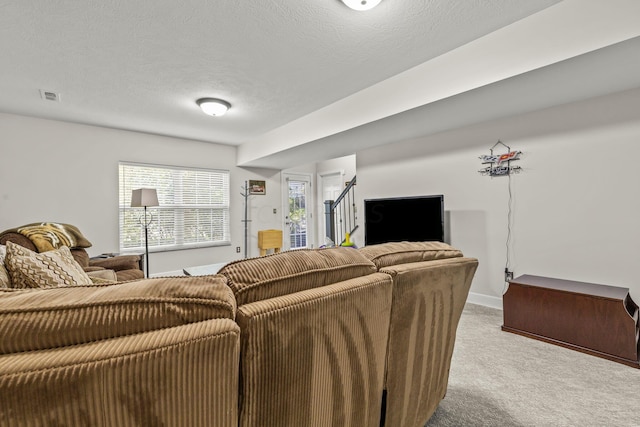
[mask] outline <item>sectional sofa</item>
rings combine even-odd
[[[39,289],[2,289],[0,293],[0,426],[239,426],[423,426],[445,394],[457,326],[478,261],[447,245],[435,242],[402,242],[365,247],[291,251],[229,263],[217,275],[196,277],[169,277],[96,285],[50,287]]]

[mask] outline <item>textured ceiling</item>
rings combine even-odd
[[[444,131],[618,92],[640,88],[640,26],[637,18],[640,14],[640,0],[565,0],[546,9],[459,47],[266,133],[239,146],[237,165],[283,169],[307,162],[324,160],[360,152],[368,148],[436,134]],[[477,145],[487,141],[477,140]],[[640,92],[632,91],[637,97]],[[623,115],[624,111],[614,112]]]
[[[640,0],[383,0],[378,7],[365,13],[350,10],[338,0],[153,0],[0,0],[0,112],[46,118],[238,146],[238,166],[284,169],[297,164],[328,159],[409,138],[417,138],[458,127],[640,87]],[[204,115],[194,102],[201,97],[219,97],[233,104],[226,116],[215,118]],[[39,90],[59,92],[62,102],[43,101]]]
[[[0,112],[54,119],[234,145],[258,139],[266,133],[404,71],[557,3],[557,0],[386,0],[369,12],[353,12],[337,0],[273,0],[251,1],[227,0],[83,0],[0,0],[0,52],[2,75],[0,82]],[[221,97],[234,105],[225,117],[211,118],[200,112],[194,101],[201,97]],[[40,90],[60,92],[61,102],[43,101]]]

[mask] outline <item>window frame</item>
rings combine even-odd
[[[231,246],[230,189],[230,171],[225,169],[203,168],[143,163],[138,162],[118,161],[118,231],[119,247],[121,252],[144,251],[144,225],[142,219],[144,215],[144,208],[131,208],[131,190],[139,188],[156,188],[160,206],[147,208],[147,214],[153,218],[149,226],[149,252],[158,252],[184,250],[198,248],[226,246]],[[179,203],[168,204],[172,194],[176,198],[176,193],[183,194],[184,187],[175,183],[184,184],[181,175],[191,171],[209,173],[214,181],[219,179],[223,186],[217,190],[222,192],[222,201],[214,203]],[[184,237],[187,224],[184,218],[187,208],[193,212],[198,211],[196,215],[209,211],[211,225],[217,220],[213,217],[217,215],[222,216],[222,223],[220,227],[222,234],[222,238],[214,240],[208,240],[193,242],[185,242]],[[163,186],[158,183],[160,177],[146,177],[155,178],[156,182],[136,182],[130,185],[125,177],[126,169],[135,167],[156,169],[164,171],[172,171],[171,184]],[[162,234],[162,227],[157,228],[162,214],[167,217],[173,211],[173,227],[165,227],[165,232],[169,232],[172,236],[173,242],[169,244],[157,243],[153,236],[154,228]],[[125,221],[139,228],[140,235],[139,246],[125,246]],[[195,185],[199,182],[195,179],[193,188],[188,192],[196,196]],[[210,228],[205,228],[211,235],[216,234],[213,224]],[[135,222],[127,214],[135,215]],[[206,197],[213,198],[214,194],[208,193]]]

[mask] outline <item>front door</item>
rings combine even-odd
[[[311,228],[313,203],[312,203],[311,180],[310,175],[296,174],[283,174],[284,184],[283,199],[283,211],[285,214],[284,222],[283,245],[284,250],[305,248],[309,248],[313,247]]]

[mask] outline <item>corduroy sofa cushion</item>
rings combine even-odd
[[[0,354],[52,348],[78,344],[218,318],[234,319],[236,310],[235,300],[222,275],[199,277],[179,277],[148,279],[109,285],[73,286],[57,288],[18,290],[0,290]]]
[[[432,241],[426,242],[393,242],[367,246],[359,249],[360,253],[373,262],[378,269],[393,265],[425,261],[429,261],[459,257],[463,256],[462,252],[445,243]]]
[[[236,323],[229,319],[214,319],[84,344],[30,352],[0,355],[0,426],[61,426],[122,427],[158,426],[212,427],[238,427],[239,336],[240,331]]]
[[[331,284],[374,273],[377,271],[375,265],[356,250],[349,248],[328,248],[324,249],[295,250],[283,252],[262,257],[242,260],[230,263],[223,267],[218,273],[227,277],[230,286],[234,293],[239,306],[244,304],[285,295]]]

